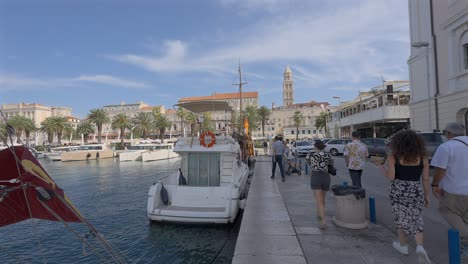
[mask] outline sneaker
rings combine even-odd
[[[274,176],[269,177],[272,179],[274,179]]]
[[[402,246],[399,241],[394,241],[393,244],[392,244],[394,248],[402,254],[404,255],[408,255],[409,254],[408,251],[408,245]]]
[[[282,182],[285,182],[285,178],[282,178]]]
[[[430,264],[431,262],[423,246],[419,245],[418,245],[416,249],[416,251],[418,258],[418,263],[421,264]]]

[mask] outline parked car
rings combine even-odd
[[[345,146],[349,143],[352,142],[352,139],[330,139],[326,144],[325,151],[329,152],[331,155],[335,156],[339,154],[343,154]]]
[[[387,140],[383,138],[365,138],[360,141],[367,145],[369,156],[381,156],[386,157],[389,150],[389,146]]]
[[[325,144],[332,139],[330,138],[324,138],[320,140]]]
[[[314,147],[312,142],[310,141],[297,141],[292,144],[291,152],[292,150],[292,152],[296,157],[305,156],[308,154],[313,152],[314,151]]]
[[[440,144],[444,143],[448,140],[444,134],[440,132],[419,132],[416,134],[419,134],[423,139],[425,143],[426,149],[426,155],[430,162],[436,150]]]

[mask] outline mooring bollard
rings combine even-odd
[[[306,161],[305,168],[305,174],[308,175],[308,164]]]
[[[375,198],[371,197],[369,197],[369,201],[370,217],[370,222],[374,224],[376,224],[376,219],[375,202]]]
[[[449,263],[452,264],[460,264],[461,262],[460,247],[460,242],[459,233],[457,230],[453,229],[449,229],[448,232],[448,239],[449,259]]]

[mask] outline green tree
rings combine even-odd
[[[161,114],[159,114],[159,115],[155,117],[155,124],[154,124],[156,129],[159,130],[160,138],[162,141],[162,142],[164,141],[165,131],[171,127],[172,125],[172,124],[168,119],[167,117]]]
[[[67,140],[69,140],[73,138],[75,131],[71,124],[70,123],[66,123],[66,124],[63,130],[63,138]]]
[[[79,135],[83,135],[85,145],[86,144],[88,143],[88,138],[90,134],[94,134],[95,133],[95,129],[93,124],[89,121],[87,120],[79,124],[76,130],[76,133]]]
[[[321,112],[319,116],[315,119],[315,127],[318,129],[326,128],[324,129],[327,130],[326,125],[327,113],[325,112]]]
[[[266,122],[269,118],[271,114],[270,108],[269,110],[266,106],[260,106],[262,107],[258,108],[258,117],[261,123],[262,129],[262,136],[265,136],[264,129],[265,131],[265,126]]]
[[[135,127],[134,129],[144,138],[146,138],[149,133],[153,130],[154,126],[154,121],[152,113],[144,112],[138,112],[133,119],[133,123]]]
[[[193,136],[196,131],[197,119],[197,118],[196,114],[192,112],[188,112],[186,116],[186,122],[189,124],[190,128],[190,135]]]
[[[121,113],[113,117],[112,124],[112,129],[120,129],[120,133],[121,141],[122,145],[124,142],[124,137],[125,129],[130,129],[131,127],[131,120],[126,114],[122,113]]]
[[[103,124],[110,123],[111,120],[110,119],[108,113],[103,110],[105,109],[93,109],[90,112],[89,116],[88,114],[88,120],[96,125],[98,132],[98,143],[101,144],[101,140],[102,128]]]
[[[6,124],[2,123],[0,123],[0,140],[6,145],[8,141],[8,134],[6,128]]]
[[[293,121],[294,125],[296,128],[296,141],[298,140],[299,128],[299,127],[302,123],[304,119],[304,118],[301,112],[297,110],[297,111],[294,112]]]
[[[247,119],[249,123],[249,131],[247,131],[250,135],[252,131],[256,131],[258,127],[259,115],[259,109],[255,106],[250,105],[245,108],[245,116]]]
[[[50,120],[53,131],[57,134],[58,144],[61,145],[62,136],[66,128],[69,124],[66,117],[61,116],[57,116],[55,117],[51,117],[51,119]]]
[[[202,133],[209,131],[214,131],[214,124],[213,120],[211,116],[211,113],[207,112],[206,111],[203,115],[203,120],[200,125],[200,129]]]
[[[26,145],[29,146],[30,144],[30,136],[31,132],[33,132],[37,130],[37,129],[33,121],[32,120],[27,118],[25,121],[24,132],[25,132],[26,140]]]
[[[41,123],[40,131],[47,134],[47,138],[49,143],[49,145],[53,143],[54,135],[55,131],[54,130],[52,117],[48,117],[43,121]]]
[[[181,137],[183,132],[185,120],[188,113],[183,107],[178,107],[178,108],[176,112],[177,117],[181,118],[180,119],[180,125]]]

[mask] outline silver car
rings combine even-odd
[[[343,154],[345,146],[349,143],[352,142],[352,139],[330,139],[326,144],[325,151],[330,153],[331,155],[335,156],[339,154]]]

